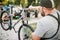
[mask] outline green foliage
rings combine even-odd
[[[55,4],[55,8],[57,8],[57,7],[60,2],[60,0],[54,0]]]
[[[35,3],[35,2],[31,5],[35,6],[39,6],[39,3]]]
[[[15,3],[13,4],[18,5],[20,4],[20,0],[15,0]]]
[[[39,6],[40,2],[40,0],[37,0],[37,2],[33,2],[32,5],[35,6]]]
[[[1,3],[3,1],[1,0],[0,0]]]
[[[36,1],[34,0],[29,0],[27,1],[28,3],[26,7],[28,7],[34,2]]]
[[[0,0],[0,2],[3,2],[5,0]]]

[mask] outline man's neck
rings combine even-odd
[[[45,12],[45,16],[52,13],[54,10],[47,10],[49,11]]]

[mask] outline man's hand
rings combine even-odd
[[[3,22],[5,20],[9,20],[9,17],[5,15],[3,15],[2,18]]]

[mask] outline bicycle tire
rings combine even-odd
[[[21,25],[18,31],[18,39],[21,40],[20,34],[21,30],[23,27],[24,26],[28,28],[33,32],[35,31],[33,29],[30,25],[24,24],[22,25]]]
[[[10,14],[6,11],[3,11],[1,14],[1,25],[2,29],[6,31],[10,29],[10,27],[6,28],[8,29],[4,28],[4,27],[2,19],[3,14],[6,13],[8,15]],[[10,22],[8,23],[10,24]],[[10,18],[9,19],[10,21]],[[10,26],[11,25],[9,25],[9,26]]]

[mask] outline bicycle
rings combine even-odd
[[[26,28],[29,28],[32,32],[34,32],[33,28],[29,25],[25,23],[24,23],[24,17],[23,17],[24,15],[19,18],[18,21],[14,25],[12,25],[12,7],[10,8],[10,13],[7,12],[5,11],[5,12],[2,12],[2,14],[1,14],[1,26],[3,30],[7,31],[7,30],[11,30],[13,28],[16,33],[15,28],[14,28],[16,24],[21,20],[22,20],[22,25],[20,27],[18,31],[18,39],[21,40],[20,33],[21,33],[22,28],[26,27]],[[2,20],[2,17],[4,15],[8,16],[9,19],[8,20]],[[23,40],[28,39],[29,38],[29,36],[27,36],[27,34],[25,34],[25,38]],[[21,13],[24,12],[24,9],[21,11]],[[5,24],[7,25],[5,26]],[[7,27],[6,26],[7,26]],[[5,28],[6,27],[6,28]],[[31,35],[31,34],[30,35]]]

